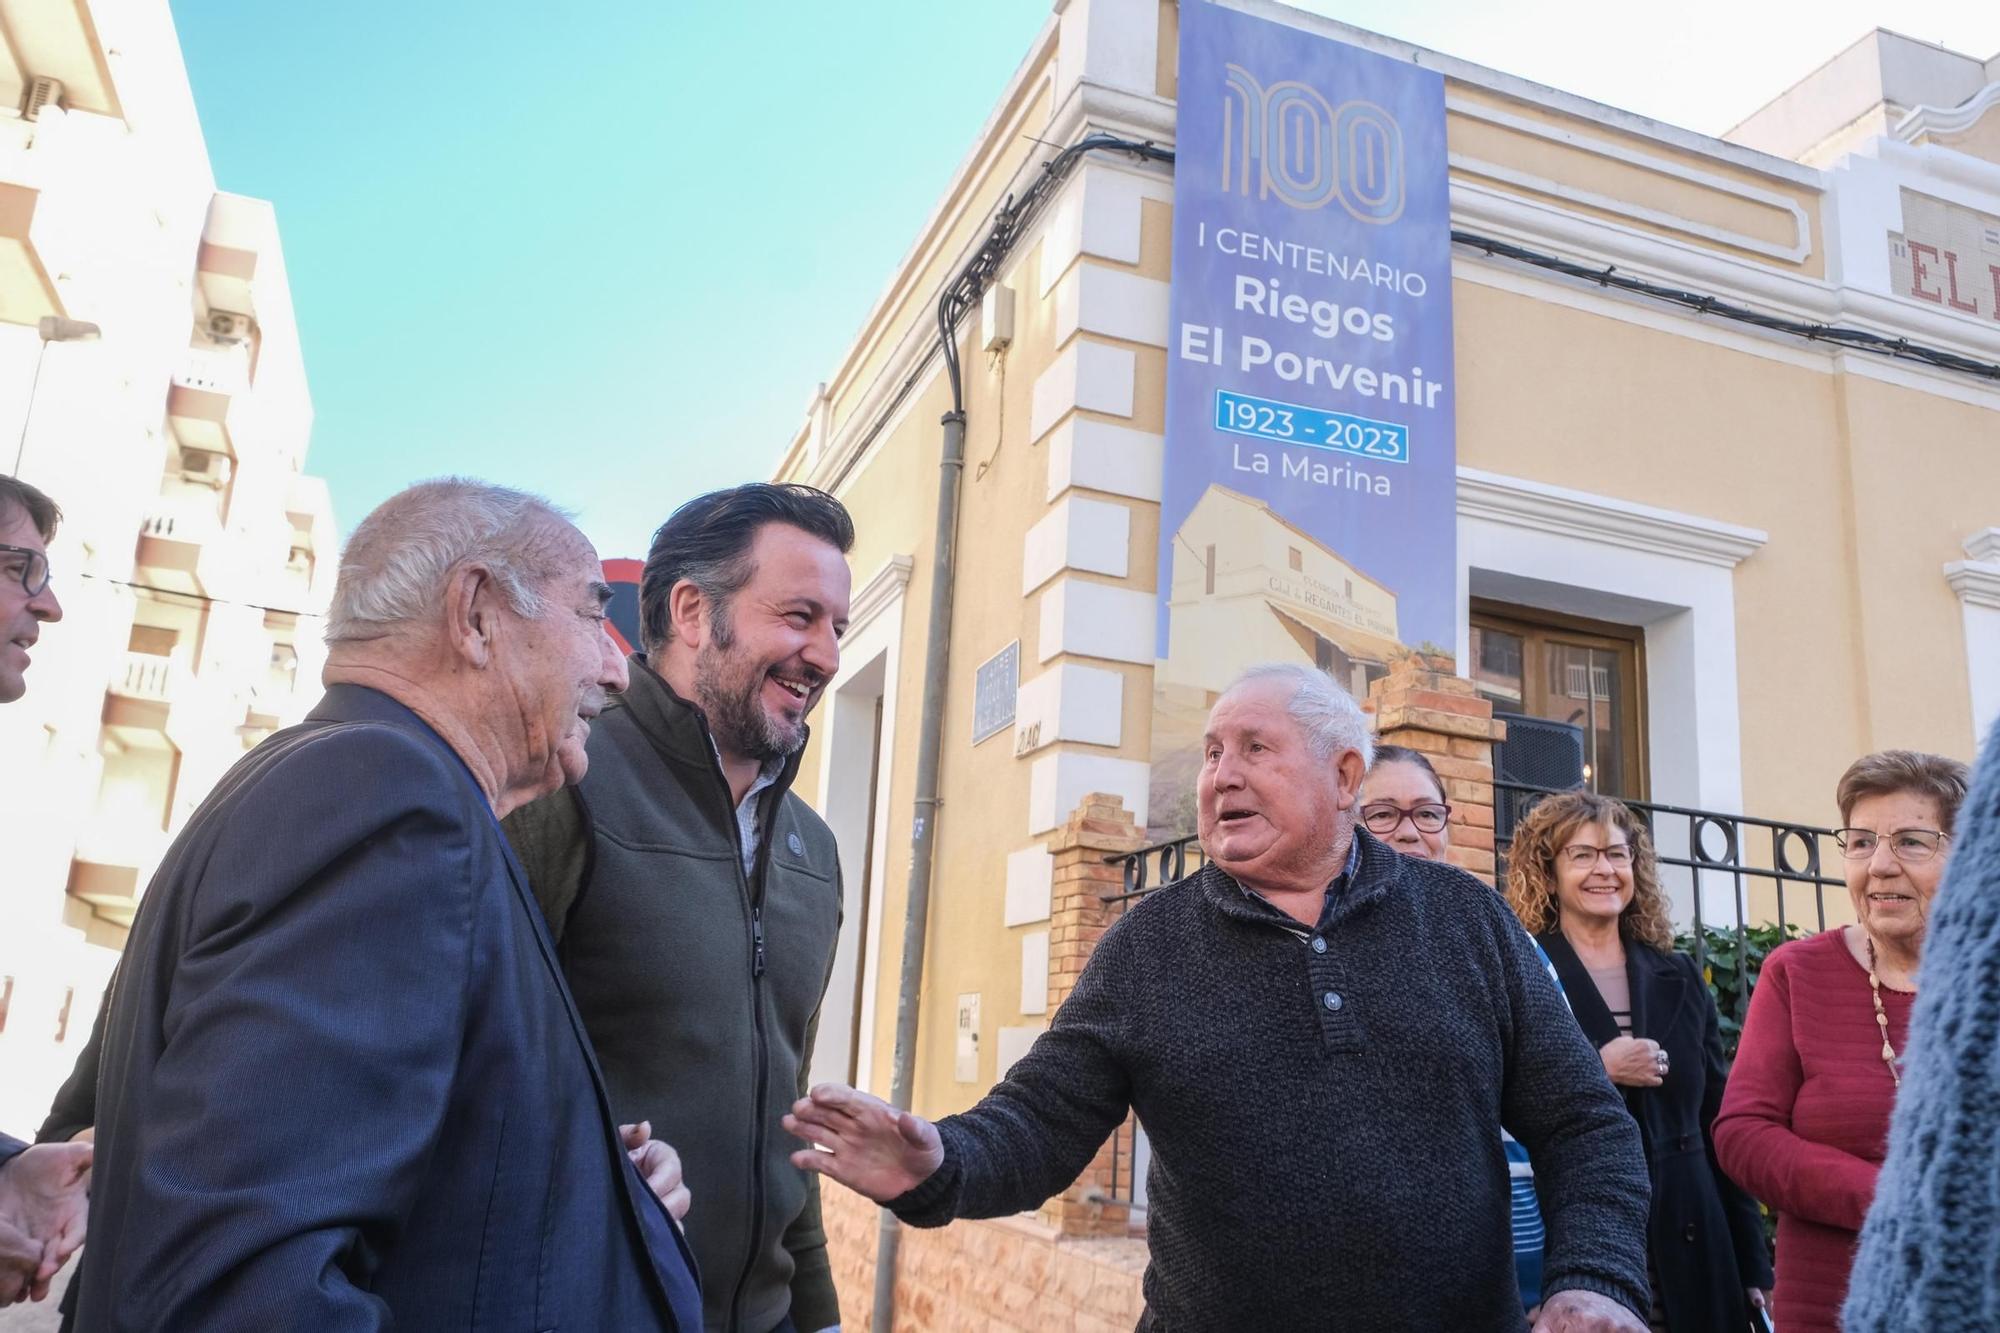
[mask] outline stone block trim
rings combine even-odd
[[[1038,442],[1071,412],[1080,409],[1129,418],[1133,412],[1137,357],[1128,349],[1082,338],[1071,341],[1035,381],[1031,394],[1030,441]]]
[[[1164,438],[1161,434],[1145,432],[1094,418],[1071,416],[1053,429],[1047,438],[1048,468],[1046,498],[1052,502],[1072,486],[1158,503],[1162,487]]]
[[[1096,752],[1060,749],[1039,753],[1030,762],[1029,814],[1027,833],[1033,837],[1061,827],[1064,813],[1095,791],[1113,790],[1121,794],[1137,820],[1144,819],[1151,765],[1141,761],[1122,759]]]
[[[1049,583],[1039,597],[1037,658],[1045,663],[1062,654],[1144,665],[1153,663],[1156,606],[1154,593],[1109,583],[1091,581],[1065,574]]]

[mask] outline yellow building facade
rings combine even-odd
[[[86,1038],[142,891],[167,845],[212,786],[256,741],[301,718],[320,693],[323,620],[337,564],[337,539],[325,483],[303,471],[313,414],[275,214],[270,203],[217,191],[166,0],[100,5],[78,0],[20,0],[0,5],[0,107],[0,171],[0,415],[10,471],[54,497],[66,515],[49,554],[65,616],[41,635],[24,699],[0,708],[0,1061],[0,1129],[32,1133]]]
[[[1902,745],[1966,757],[2000,709],[2000,377],[2000,215],[2000,57],[1985,61],[1876,31],[1721,139],[1698,134],[1261,0],[1233,7],[1444,72],[1454,229],[1587,269],[1615,272],[1801,325],[1837,325],[1936,349],[1961,368],[1859,350],[1714,315],[1460,244],[1453,261],[1458,421],[1458,665],[1490,699],[1585,729],[1603,787],[1658,802],[1830,825],[1835,778],[1861,752]],[[1186,812],[1161,810],[1152,752],[1156,691],[1198,714],[1219,675],[1212,661],[1176,673],[1154,657],[1173,184],[1171,167],[1105,151],[1084,157],[1008,252],[983,303],[958,327],[967,426],[946,676],[924,677],[942,414],[951,406],[934,321],[939,294],[1056,150],[1094,133],[1173,144],[1178,6],[1170,0],[1064,0],[1054,12],[774,472],[838,494],[856,518],[854,621],[798,784],[839,835],[850,902],[814,1071],[887,1093],[891,1073],[921,701],[941,690],[945,737],[915,1079],[915,1109],[936,1116],[973,1103],[1047,1022],[1051,836],[1088,792],[1111,793],[1156,832]],[[1203,520],[1243,550],[1236,572],[1170,569],[1174,600],[1209,658],[1289,653],[1337,668],[1359,690],[1394,637],[1395,603],[1367,580],[1365,550],[1344,565],[1219,491]]]

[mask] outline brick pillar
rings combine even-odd
[[[1494,719],[1490,702],[1480,697],[1471,681],[1451,673],[1449,659],[1410,658],[1393,665],[1387,675],[1371,683],[1367,708],[1374,713],[1378,741],[1424,752],[1444,783],[1447,800],[1452,807],[1450,860],[1491,883],[1495,873],[1493,746],[1505,738],[1505,724]]]
[[[1105,858],[1144,846],[1144,835],[1118,796],[1096,793],[1086,796],[1049,844],[1053,860],[1047,1012],[1053,1015],[1072,990],[1099,938],[1119,913],[1120,905],[1104,902],[1123,891],[1121,867]],[[1126,1207],[1091,1201],[1110,1190],[1113,1176],[1113,1143],[1108,1142],[1068,1190],[1042,1205],[1040,1219],[1067,1236],[1125,1235],[1128,1223]],[[1121,1156],[1119,1194],[1130,1198],[1132,1179],[1130,1156],[1134,1121],[1128,1117],[1124,1131],[1114,1138]]]

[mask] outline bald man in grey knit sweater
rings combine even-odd
[[[1219,699],[1209,719],[1197,804],[1209,866],[1143,901],[1105,935],[1050,1028],[976,1108],[933,1124],[844,1086],[821,1086],[796,1105],[787,1127],[814,1146],[794,1158],[925,1226],[1028,1209],[1067,1186],[1133,1108],[1152,1142],[1144,1329],[1159,1333],[1217,1329],[1522,1330],[1509,1238],[1492,1220],[1507,1214],[1508,1176],[1498,1130],[1503,1125],[1530,1148],[1548,1231],[1539,1333],[1644,1330],[1648,1180],[1637,1131],[1518,924],[1490,888],[1456,868],[1403,858],[1355,827],[1354,809],[1370,746],[1360,712],[1323,674],[1299,667],[1255,668]]]

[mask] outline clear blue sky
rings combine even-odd
[[[642,555],[651,531],[681,499],[712,487],[765,476],[803,418],[812,384],[828,376],[1045,19],[1045,3],[906,0],[860,22],[838,4],[641,3],[568,7],[510,1],[289,4],[260,0],[175,0],[174,12],[219,187],[276,202],[317,412],[308,469],[329,479],[343,534],[377,501],[416,478],[457,471],[538,490],[576,509],[604,555]]]
[[[828,377],[1049,13],[1049,0],[851,0],[850,4],[644,0],[567,8],[509,0],[360,0],[306,4],[251,0],[173,0],[174,12],[219,187],[276,202],[318,416],[308,468],[329,479],[343,533],[381,498],[417,478],[455,471],[537,489],[574,508],[604,555],[642,555],[650,531],[680,500],[711,487],[764,476],[801,421],[812,385]],[[2000,6],[1952,0],[1825,0],[1811,8],[1690,0],[1642,14],[1613,13],[1595,0],[1309,0],[1304,7],[1699,130],[1718,133],[1878,23],[1984,57],[2000,49]]]

